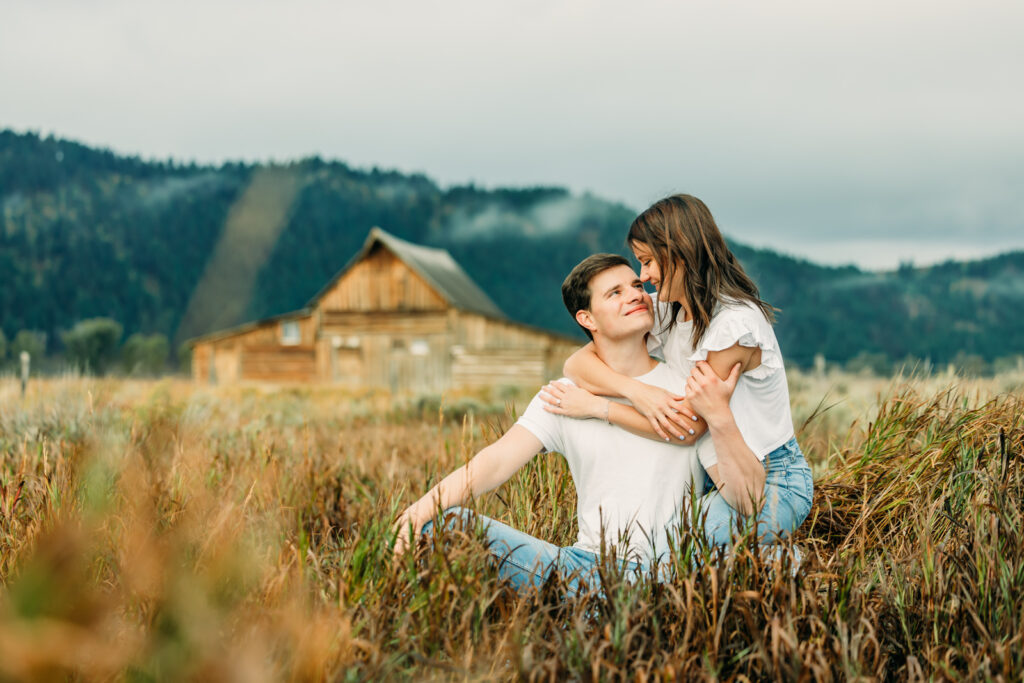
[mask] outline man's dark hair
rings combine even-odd
[[[591,303],[590,281],[597,275],[606,270],[621,265],[630,265],[626,258],[618,254],[600,253],[588,257],[575,266],[563,282],[561,288],[563,301],[570,315],[574,317],[579,310],[589,310]],[[580,325],[587,336],[592,340],[593,336],[591,331]]]

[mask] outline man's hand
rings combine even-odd
[[[393,550],[393,561],[398,561],[408,548],[410,543],[410,525],[412,528],[412,538],[414,542],[419,536],[423,526],[427,520],[420,520],[420,516],[417,509],[417,505],[413,504],[407,508],[403,512],[398,518],[393,526],[393,530],[396,534]]]
[[[706,361],[698,361],[687,381],[687,397],[694,410],[702,416],[710,425],[724,416],[731,415],[729,408],[729,403],[741,373],[742,363],[738,362],[734,364],[728,377],[723,381]]]
[[[647,418],[655,432],[663,439],[667,440],[671,437],[682,438],[689,433],[698,418],[694,411],[699,412],[694,405],[691,411],[684,402],[684,397],[675,395],[662,388],[635,381],[634,386],[627,397],[637,411]]]

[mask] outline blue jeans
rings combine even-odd
[[[809,467],[795,437],[767,455],[764,462],[766,477],[764,492],[765,503],[757,516],[757,537],[761,542],[770,543],[791,535],[806,518],[810,511],[813,493],[813,482]],[[731,542],[733,529],[742,529],[747,522],[746,518],[724,500],[706,472],[704,491],[709,491],[698,501],[700,518],[704,518],[704,531],[709,541],[716,545],[727,545]]]
[[[489,551],[496,560],[499,576],[507,580],[520,592],[540,588],[554,571],[565,581],[567,594],[574,595],[599,587],[598,567],[601,559],[597,554],[572,546],[560,547],[534,537],[495,520],[460,507],[452,507],[444,511],[445,528],[472,528],[475,520],[484,526]],[[621,560],[620,565],[630,577],[640,565],[635,561]],[[434,522],[428,521],[423,527],[421,533],[425,535],[431,532]]]

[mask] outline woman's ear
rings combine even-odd
[[[596,330],[596,325],[590,311],[582,309],[576,312],[575,318],[578,324],[579,324],[588,330],[592,333]]]

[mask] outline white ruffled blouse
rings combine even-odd
[[[671,330],[666,330],[671,313],[671,304],[660,303],[655,296],[656,323],[648,340],[650,354],[663,359],[675,372],[688,376],[697,361],[706,359],[709,352],[724,350],[738,343],[742,346],[761,348],[761,365],[741,375],[730,402],[730,406],[738,428],[748,446],[761,459],[791,439],[794,435],[788,388],[782,357],[774,330],[760,309],[750,302],[728,301],[719,304],[702,339],[695,349],[691,342],[692,322],[680,319]],[[698,441],[698,454],[705,469],[718,462],[710,437]]]

